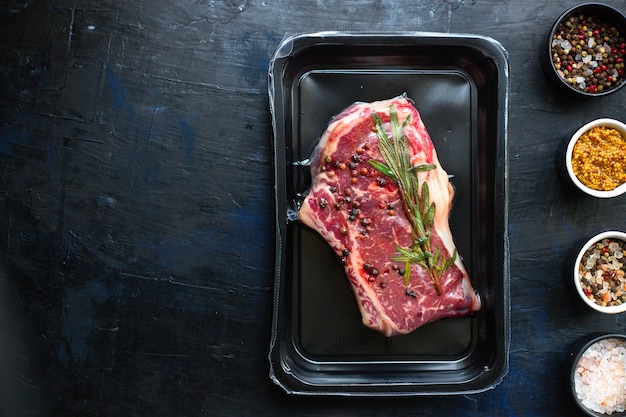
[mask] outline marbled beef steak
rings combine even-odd
[[[454,192],[447,175],[439,163],[435,149],[421,118],[411,101],[403,96],[392,99],[370,103],[355,103],[333,118],[311,157],[312,185],[299,211],[299,221],[318,232],[331,246],[343,264],[366,326],[389,336],[409,333],[425,324],[442,318],[467,315],[480,309],[481,304],[455,246],[448,223]]]

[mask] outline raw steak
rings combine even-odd
[[[427,182],[431,201],[437,205],[430,240],[432,254],[438,249],[449,259],[454,259],[455,247],[448,222],[454,191],[437,158],[436,151],[418,112],[406,97],[398,97],[393,99],[371,103],[355,103],[334,118],[322,136],[311,158],[312,185],[299,210],[299,220],[320,234],[339,256],[357,300],[365,325],[388,336],[406,334],[427,323],[447,317],[468,315],[480,309],[481,302],[473,288],[460,256],[439,276],[440,294],[435,286],[428,269],[417,264],[411,264],[408,285],[405,280],[405,263],[391,258],[399,255],[398,248],[410,247],[414,241],[397,182],[373,167],[369,160],[382,161],[373,114],[378,114],[390,136],[390,106],[395,106],[400,124],[410,115],[410,123],[403,129],[408,141],[411,165],[434,164],[435,168],[418,174],[420,183]]]

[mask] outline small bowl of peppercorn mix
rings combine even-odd
[[[626,56],[626,15],[613,7],[599,3],[586,3],[572,7],[562,14],[553,26],[548,36],[547,45],[549,60],[548,71],[552,78],[565,89],[576,94],[589,97],[602,96],[616,92],[626,84],[626,74],[624,67]]]
[[[626,311],[626,277],[624,264],[626,260],[626,233],[619,231],[608,231],[597,234],[587,241],[580,250],[574,264],[574,285],[578,294],[585,304],[595,310],[603,313],[614,314]]]
[[[626,192],[626,124],[620,121],[608,118],[594,120],[584,125],[574,133],[568,143],[565,153],[565,164],[568,175],[572,183],[581,191],[588,195],[598,198],[610,198],[619,196]]]

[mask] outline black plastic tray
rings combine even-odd
[[[506,51],[495,40],[481,36],[426,33],[342,33],[332,32],[294,36],[282,41],[270,63],[269,90],[274,132],[276,211],[276,251],[274,315],[269,359],[271,379],[289,393],[343,395],[440,395],[478,392],[495,387],[507,373],[509,341],[509,261],[507,231],[507,133],[508,63]],[[311,183],[307,159],[332,117],[354,102],[388,99],[404,93],[415,102],[438,152],[441,163],[450,175],[457,192],[450,219],[453,236],[473,283],[483,301],[482,311],[470,317],[446,319],[423,326],[410,334],[389,339],[363,326],[356,303],[342,268],[329,246],[314,232],[297,222],[297,210]]]

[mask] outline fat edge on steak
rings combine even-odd
[[[299,221],[317,232],[332,248],[341,261],[359,307],[364,325],[388,336],[407,334],[427,323],[447,317],[465,316],[480,309],[481,304],[459,255],[440,277],[441,294],[437,294],[428,270],[416,264],[412,264],[410,277],[405,285],[404,263],[391,260],[398,253],[397,247],[410,247],[413,242],[410,223],[404,210],[397,183],[371,167],[370,158],[382,162],[374,125],[374,111],[380,116],[388,133],[391,104],[395,107],[401,124],[410,115],[410,123],[403,129],[408,140],[412,165],[433,164],[435,169],[418,173],[420,183],[428,182],[430,201],[436,204],[434,224],[431,233],[431,251],[440,250],[443,255],[450,257],[455,248],[448,221],[454,193],[447,174],[440,165],[434,146],[418,112],[410,100],[403,96],[371,103],[356,102],[334,117],[321,137],[311,157],[312,185],[299,210]]]

